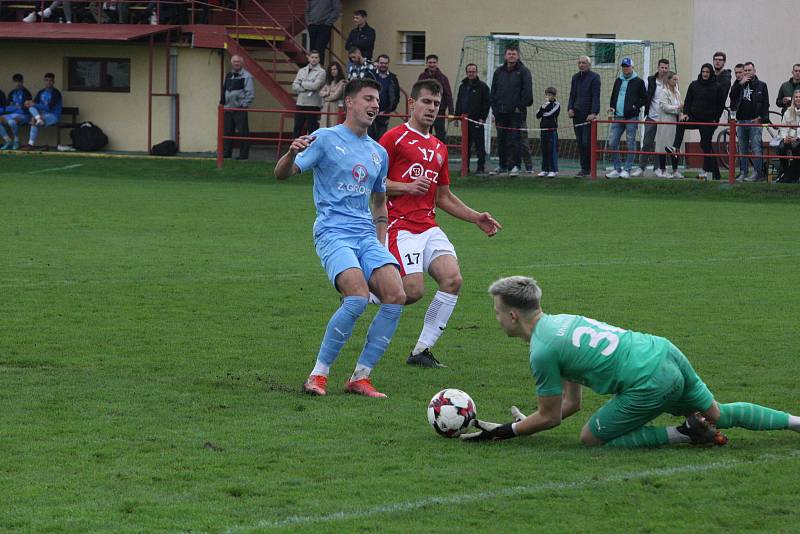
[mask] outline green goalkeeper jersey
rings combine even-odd
[[[564,314],[558,315],[543,314],[535,327],[530,343],[530,367],[536,381],[537,395],[542,396],[560,395],[562,391],[562,380],[582,384],[601,394],[618,394],[652,375],[667,353],[671,343],[665,338],[622,329],[581,316]]]

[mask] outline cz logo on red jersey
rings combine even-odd
[[[425,169],[420,163],[413,163],[402,175],[402,177],[411,179],[416,180],[424,176],[424,177],[430,179],[435,183],[439,183],[437,181],[439,173],[435,171],[429,169]]]

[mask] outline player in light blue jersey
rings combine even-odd
[[[790,429],[800,433],[800,417],[754,404],[742,402],[719,404],[681,351],[666,338],[627,330],[577,315],[551,315],[543,313],[540,305],[541,291],[535,280],[520,275],[499,280],[490,286],[489,291],[493,297],[496,318],[507,335],[524,339],[530,343],[530,366],[536,380],[538,407],[536,412],[526,417],[515,406],[511,409],[515,422],[502,425],[477,420],[478,432],[460,436],[466,440],[503,440],[519,435],[528,435],[558,426],[562,420],[580,410],[582,384],[601,394],[614,394],[613,398],[591,416],[581,431],[580,441],[589,446],[606,445],[620,447],[654,447],[675,443],[691,443],[699,445],[724,445],[728,438],[717,429],[739,427],[755,430]],[[687,416],[686,421],[678,427],[645,426],[662,413]]]
[[[315,395],[326,395],[329,370],[349,337],[358,318],[366,308],[370,291],[378,295],[382,303],[368,331],[366,342],[353,374],[345,386],[345,391],[372,397],[387,397],[375,389],[371,382],[370,373],[387,349],[396,329],[406,298],[396,260],[383,245],[387,231],[386,180],[388,164],[386,151],[366,133],[378,113],[380,85],[372,79],[351,80],[345,88],[346,121],[332,128],[323,128],[293,141],[287,153],[281,157],[275,168],[276,178],[283,180],[294,174],[313,169],[314,183],[313,193],[317,214],[313,229],[313,237],[317,252],[328,277],[342,296],[341,304],[328,323],[314,368],[303,386],[305,392]]]

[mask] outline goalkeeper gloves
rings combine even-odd
[[[461,435],[459,438],[465,441],[487,441],[485,440],[499,441],[516,437],[513,427],[513,423],[502,424],[498,424],[485,421],[476,420],[473,421],[472,426],[478,428],[479,432]],[[527,416],[520,411],[516,406],[512,406],[510,411],[515,423],[524,420]]]

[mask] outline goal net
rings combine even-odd
[[[615,78],[619,75],[621,59],[629,56],[633,61],[635,72],[644,80],[656,71],[659,58],[669,59],[671,70],[677,69],[674,44],[670,42],[659,42],[643,40],[631,40],[503,35],[487,36],[466,36],[463,42],[458,79],[463,78],[466,65],[472,63],[478,66],[479,76],[490,86],[495,69],[504,63],[505,50],[509,44],[517,44],[521,60],[532,73],[533,81],[533,104],[527,111],[527,132],[523,132],[523,144],[528,146],[533,169],[538,172],[541,166],[539,122],[535,115],[545,98],[544,91],[551,86],[557,89],[558,99],[562,106],[558,122],[559,150],[559,169],[568,172],[580,169],[572,123],[567,114],[567,105],[572,75],[577,72],[577,57],[584,55],[592,59],[592,70],[601,76],[600,118],[605,118]],[[491,148],[492,159],[497,157],[494,128],[486,128],[486,142],[487,154]],[[608,124],[598,124],[598,141],[604,145],[608,136]],[[610,156],[604,154],[598,162],[598,167],[602,167]],[[494,123],[490,113],[489,124]],[[624,150],[625,141],[619,147]],[[523,162],[526,155],[523,150]]]

